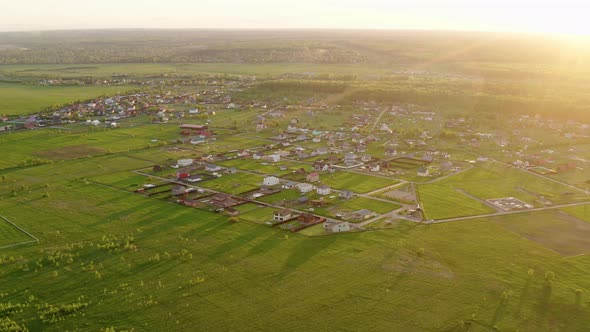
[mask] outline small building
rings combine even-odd
[[[347,199],[352,199],[354,197],[354,193],[352,191],[346,190],[342,190],[339,194],[339,198],[349,200]]]
[[[341,232],[345,232],[351,230],[351,226],[349,222],[341,221],[330,219],[325,222],[324,221],[323,227],[326,232],[335,232],[333,233]]]
[[[370,155],[363,155],[361,158],[362,161],[365,162],[370,162],[372,160],[372,156]]]
[[[417,175],[423,177],[428,177],[429,175],[429,169],[426,167],[420,167],[417,172]]]
[[[275,153],[264,157],[267,160],[275,163],[280,161],[281,159],[281,155],[279,153]]]
[[[298,186],[297,187],[300,192],[303,193],[311,192],[313,189],[313,185],[309,183],[300,183],[296,185]]]
[[[374,212],[367,209],[361,209],[363,210],[359,210],[353,213],[352,216],[354,219],[358,219],[363,220],[368,219],[371,217],[375,216],[375,214]]]
[[[306,180],[309,182],[316,182],[320,180],[319,174],[316,172],[312,172],[306,176]]]
[[[185,167],[189,166],[193,164],[193,159],[180,159],[177,161],[177,165],[181,167]]]
[[[239,210],[233,209],[235,208],[227,207],[229,208],[225,208],[224,212],[229,216],[238,216],[240,214]]]
[[[264,178],[263,183],[263,184],[267,186],[271,186],[278,185],[280,181],[281,180],[277,177],[273,176],[268,176]]]
[[[322,195],[329,195],[331,192],[331,190],[329,186],[325,185],[322,185],[316,188],[316,190],[317,194]]]
[[[357,163],[357,156],[353,153],[347,153],[345,154],[344,163],[347,165],[353,165]]]
[[[286,221],[292,218],[292,213],[290,210],[286,209],[281,209],[283,210],[275,211],[274,210],[273,216],[273,220],[276,221],[281,222]]]
[[[294,187],[295,187],[296,183],[291,181],[287,181],[283,183],[282,188],[285,189],[290,189]]]
[[[222,170],[222,167],[219,166],[214,164],[207,164],[205,168],[206,171],[211,172],[216,172]]]
[[[172,187],[171,192],[173,196],[178,196],[182,195],[186,193],[186,187],[181,185],[176,185]]]

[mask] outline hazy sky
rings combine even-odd
[[[590,0],[563,0],[557,1],[533,0],[358,0],[116,0],[0,0],[0,31],[29,30],[114,28],[275,28],[335,28],[358,29],[433,29],[570,33],[590,35]]]

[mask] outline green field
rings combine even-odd
[[[0,247],[3,247],[25,242],[33,241],[33,239],[19,230],[15,227],[4,220],[0,218]]]
[[[129,87],[117,86],[112,87],[94,86],[77,86],[73,87],[65,86],[36,86],[13,83],[0,83],[0,114],[18,115],[39,112],[50,106],[62,104],[79,100],[84,100],[108,94],[118,93],[122,93],[130,89]]]
[[[263,177],[246,173],[235,173],[237,174],[225,175],[221,176],[223,177],[213,179],[198,183],[199,186],[214,190],[221,191],[232,194],[240,194],[252,190],[259,188],[262,185]]]
[[[427,219],[442,219],[474,215],[486,214],[496,212],[493,209],[457,191],[451,186],[438,183],[433,184],[421,185],[417,187],[420,202],[424,210]]]
[[[248,223],[230,224],[225,217],[98,186],[58,180],[54,187],[65,186],[71,190],[52,190],[49,198],[23,193],[0,201],[2,211],[42,237],[40,246],[4,251],[6,255],[21,254],[21,261],[2,264],[2,276],[10,276],[12,282],[0,284],[0,291],[6,293],[3,303],[32,303],[11,317],[32,327],[41,326],[50,331],[81,329],[99,330],[111,326],[121,329],[160,330],[168,326],[176,330],[204,329],[208,330],[282,328],[285,324],[305,330],[322,326],[347,329],[365,329],[369,318],[374,330],[452,330],[468,319],[505,330],[518,325],[523,332],[545,330],[557,322],[565,330],[585,330],[587,321],[572,318],[590,313],[585,305],[571,312],[577,301],[571,289],[590,290],[590,280],[578,272],[590,266],[587,256],[564,260],[558,255],[505,229],[496,222],[476,221],[443,224],[433,227],[393,228],[385,231],[322,237],[307,238]],[[67,315],[53,323],[40,320],[38,305],[80,303],[86,305],[79,316]],[[557,280],[548,299],[543,284],[545,271],[554,271]],[[323,315],[317,312],[336,314],[351,307],[371,309],[358,316]],[[416,303],[429,312],[416,311],[406,318],[391,319],[391,313],[416,308]],[[16,172],[23,176],[40,171],[29,169]],[[297,312],[307,318],[301,319],[283,312]],[[504,292],[511,292],[508,302],[502,300]],[[418,248],[424,248],[424,256],[415,255]],[[34,260],[40,260],[42,265],[32,269]],[[164,320],[158,314],[162,312],[170,312]],[[282,310],[266,311],[269,305]],[[228,317],[227,309],[237,313]],[[99,173],[85,168],[84,173]],[[325,279],[333,281],[326,286]]]
[[[559,211],[544,211],[542,212],[513,215],[499,219],[493,219],[507,229],[520,235],[525,238],[565,256],[584,255],[590,253],[590,224],[563,212]]]
[[[590,222],[590,205],[578,205],[580,206],[568,207],[567,207],[560,209],[570,215],[585,221]]]
[[[320,174],[320,180],[325,184],[333,188],[342,190],[343,189],[347,189],[359,193],[365,193],[385,187],[399,182],[393,179],[389,179],[345,171],[338,171],[331,174]]]
[[[364,197],[356,197],[349,200],[345,200],[338,204],[338,208],[346,209],[352,211],[367,209],[375,212],[379,214],[387,213],[397,209],[401,207],[400,205],[394,203],[390,203],[372,199]]]
[[[240,212],[239,219],[242,220],[262,224],[272,220],[275,209],[269,207],[259,206],[255,204],[249,203],[237,207],[236,209]]]
[[[0,149],[12,152],[0,158],[0,168],[6,168],[18,166],[25,162],[35,163],[42,162],[49,162],[72,159],[117,152],[125,152],[165,144],[178,136],[176,127],[162,127],[150,125],[115,129],[89,128],[85,127],[71,131],[54,129],[29,132],[19,132],[0,135]],[[157,138],[160,142],[152,142],[152,138]]]
[[[462,189],[471,194],[482,199],[487,199],[509,197],[515,197],[536,206],[540,206],[538,199],[542,196],[555,204],[560,204],[589,199],[582,191],[570,188],[563,185],[523,171],[515,168],[496,163],[485,163],[466,171],[437,182],[437,185],[446,185]]]

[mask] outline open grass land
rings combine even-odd
[[[14,167],[27,162],[33,163],[49,161],[56,161],[86,157],[108,153],[123,152],[146,148],[167,142],[177,136],[177,128],[148,125],[115,129],[85,128],[70,131],[53,129],[28,132],[7,133],[0,135],[0,150],[12,152],[3,156],[0,161],[0,168]],[[151,142],[155,137],[159,142]]]
[[[4,247],[21,243],[33,241],[33,239],[3,219],[0,218],[0,247]]]
[[[543,211],[543,212],[520,214],[497,218],[492,219],[500,224],[507,229],[560,254],[566,256],[581,255],[590,253],[590,224],[569,214],[559,211]]]
[[[261,206],[252,203],[248,203],[235,208],[240,212],[239,219],[242,220],[256,223],[263,224],[273,219],[273,213],[275,209],[269,207]]]
[[[544,206],[543,202],[547,200],[554,204],[561,204],[587,200],[585,193],[558,183],[550,181],[514,168],[494,163],[485,163],[466,171],[434,183],[418,185],[420,200],[424,206],[428,218],[439,219],[470,215],[484,214],[494,212],[491,208],[459,191],[462,190],[481,199],[487,199],[509,197],[515,197],[525,202],[538,207]]]
[[[397,204],[376,200],[364,197],[356,197],[349,200],[342,201],[342,203],[338,204],[338,208],[354,211],[363,209],[367,209],[375,212],[379,214],[387,213],[400,208],[401,206]]]
[[[239,194],[259,188],[263,181],[263,177],[256,175],[245,173],[237,173],[235,174],[227,175],[198,183],[198,186],[232,194]]]
[[[131,88],[129,87],[117,86],[113,87],[105,86],[62,86],[56,87],[36,86],[14,83],[0,83],[0,114],[18,115],[39,112],[48,107],[75,101],[88,99],[107,94],[123,93]]]
[[[164,183],[164,181],[157,179],[151,179],[143,175],[137,174],[127,171],[123,172],[115,173],[110,174],[102,175],[90,178],[89,181],[95,182],[106,185],[116,188],[124,190],[133,191],[140,188],[145,184],[151,184],[158,185]]]
[[[91,184],[87,185],[60,177],[54,179],[49,198],[23,192],[0,201],[0,207],[7,216],[41,237],[39,246],[6,250],[1,254],[16,257],[2,262],[0,291],[6,294],[0,302],[24,305],[10,317],[34,330],[58,331],[80,329],[98,330],[112,326],[118,329],[163,330],[282,329],[285,325],[304,330],[322,326],[332,329],[366,329],[368,323],[373,330],[454,330],[469,321],[503,330],[539,331],[554,329],[577,331],[590,328],[588,321],[578,317],[590,314],[586,301],[590,281],[580,270],[590,269],[590,261],[586,256],[567,259],[506,229],[502,224],[485,220],[391,229],[384,231],[311,238],[291,235],[271,228],[246,223],[230,224],[225,217]],[[59,307],[78,303],[77,310],[65,310],[59,320],[50,321],[51,315],[42,315],[45,303]],[[78,161],[69,161],[88,176],[99,172]],[[36,168],[13,171],[13,176],[25,177],[37,174]],[[547,290],[544,275],[549,270],[555,274],[553,286]],[[337,313],[357,308],[344,317]],[[99,173],[123,171],[110,168]],[[45,171],[57,166],[44,164]],[[578,298],[574,292],[577,288],[582,290]],[[269,305],[280,310],[268,311]],[[422,247],[424,254],[415,253]],[[391,314],[405,312],[402,316]]]
[[[286,190],[282,190],[281,192],[274,194],[262,197],[261,197],[257,200],[267,203],[274,204],[279,203],[283,201],[290,201],[295,200],[302,196],[303,196],[298,190],[294,189],[288,189]]]
[[[323,183],[333,188],[341,190],[346,189],[359,193],[365,193],[398,183],[397,180],[356,173],[344,171],[338,171],[331,174],[321,174],[320,179]]]
[[[217,163],[218,165],[226,167],[235,167],[238,169],[263,174],[279,176],[290,173],[295,170],[302,168],[306,169],[307,171],[311,171],[311,166],[306,164],[300,164],[295,162],[287,161],[283,161],[276,163],[267,162],[262,160],[246,159],[232,159],[223,161]],[[286,171],[280,170],[281,165],[287,167]]]
[[[452,187],[448,185],[437,183],[422,185],[417,186],[419,199],[427,219],[444,219],[448,218],[493,213],[495,210],[478,201],[459,192]]]
[[[17,77],[52,77],[75,78],[92,76],[97,77],[110,77],[115,74],[129,74],[137,77],[167,74],[192,75],[205,74],[265,75],[278,75],[288,73],[294,73],[339,74],[365,75],[380,74],[399,68],[398,66],[387,67],[375,65],[317,64],[249,64],[228,63],[158,64],[134,63],[136,64],[121,64],[81,65],[72,66],[68,65],[10,65],[0,66],[0,71],[9,74],[13,74]]]
[[[567,207],[560,209],[564,212],[574,217],[578,218],[587,222],[590,222],[590,205],[578,205],[580,206]]]

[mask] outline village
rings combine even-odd
[[[1,131],[34,130],[81,125],[109,130],[136,125],[156,125],[177,128],[174,137],[165,143],[168,150],[174,149],[179,158],[134,172],[151,180],[134,190],[139,194],[163,199],[189,207],[225,214],[233,221],[244,220],[295,232],[313,228],[312,234],[369,230],[373,224],[388,225],[400,220],[415,222],[440,222],[446,220],[427,213],[418,187],[444,180],[470,170],[480,164],[500,163],[544,177],[582,169],[585,158],[565,156],[576,151],[556,152],[569,142],[588,138],[589,125],[576,122],[562,122],[524,115],[500,130],[493,130],[477,119],[465,116],[454,116],[409,104],[389,105],[367,102],[350,105],[331,105],[311,99],[297,102],[247,100],[232,97],[252,84],[248,79],[220,81],[211,78],[195,91],[178,86],[166,92],[148,90],[131,94],[104,97],[67,105],[35,115],[12,119],[4,118]],[[540,193],[530,193],[535,202],[527,202],[511,196],[481,199],[459,190],[463,198],[479,200],[497,214],[550,206],[555,203]],[[229,137],[257,138],[256,144],[241,148],[223,147]],[[229,114],[247,114],[249,121],[237,123]],[[541,129],[552,136],[535,137],[532,128]],[[341,121],[325,121],[327,116]],[[43,84],[61,84],[44,80]]]

